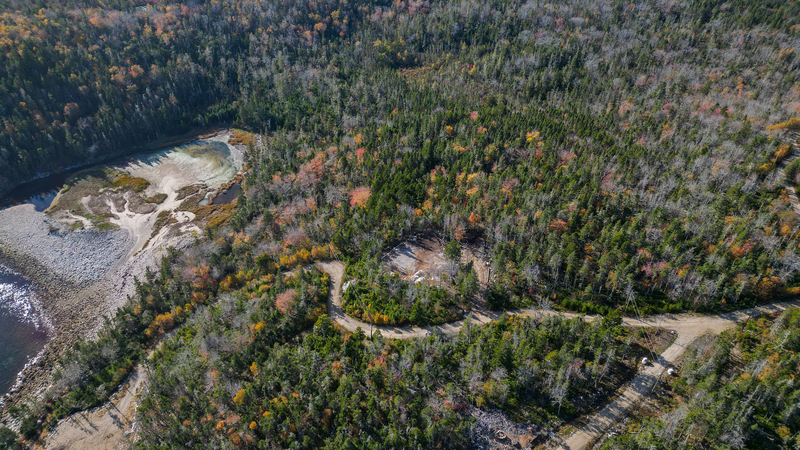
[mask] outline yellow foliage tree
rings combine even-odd
[[[234,403],[235,403],[239,405],[243,404],[245,399],[245,391],[244,389],[240,389],[235,395],[233,399]]]

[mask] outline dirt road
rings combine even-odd
[[[591,418],[586,425],[576,431],[561,445],[562,449],[576,450],[589,448],[597,439],[615,423],[626,415],[637,402],[651,391],[661,375],[666,371],[669,365],[675,362],[695,339],[706,334],[718,334],[760,314],[778,312],[793,307],[800,307],[800,301],[777,303],[723,314],[704,316],[686,314],[672,315],[659,315],[641,320],[633,318],[624,318],[624,324],[631,326],[656,326],[677,331],[677,337],[673,344],[664,351],[652,365],[647,366],[635,377],[627,388],[614,400]]]
[[[800,307],[800,301],[773,304],[716,315],[664,314],[641,318],[623,318],[624,325],[638,327],[659,327],[675,331],[677,336],[673,344],[664,351],[652,365],[646,367],[614,401],[590,418],[589,422],[570,436],[560,445],[562,449],[574,450],[587,448],[617,421],[626,415],[641,398],[649,393],[660,376],[668,366],[679,358],[696,338],[708,334],[718,334],[760,314],[779,312],[791,307]],[[341,308],[341,291],[345,265],[340,262],[317,263],[319,268],[330,275],[333,286],[328,301],[328,314],[334,321],[349,331],[354,331],[359,327],[367,333],[378,331],[385,337],[400,339],[418,338],[437,334],[456,335],[466,322],[484,324],[500,318],[504,314],[486,311],[470,312],[464,320],[438,326],[418,327],[396,327],[371,325],[347,316]],[[504,312],[508,315],[534,316],[557,315],[567,318],[574,318],[582,315],[531,308]],[[596,316],[582,316],[588,321],[596,320]]]
[[[345,266],[343,262],[332,261],[315,264],[322,270],[330,275],[333,286],[327,304],[329,316],[337,323],[349,331],[354,331],[359,327],[366,333],[374,332],[379,330],[384,337],[399,339],[409,339],[430,336],[435,334],[456,335],[468,320],[473,323],[485,324],[500,318],[503,313],[485,312],[471,312],[467,314],[465,319],[447,324],[421,327],[415,326],[408,326],[404,327],[371,325],[371,324],[359,321],[345,314],[341,306],[341,292]],[[508,312],[506,314],[535,313],[534,309],[521,311]],[[577,317],[577,314],[565,314],[570,317]]]
[[[800,305],[800,301],[770,305],[718,315],[702,316],[687,314],[653,316],[645,319],[625,318],[624,323],[630,326],[652,326],[675,330],[677,334],[675,342],[660,355],[657,361],[637,375],[621,395],[591,418],[587,424],[572,435],[562,444],[562,449],[585,449],[613,424],[622,417],[645,395],[650,391],[660,375],[671,362],[675,361],[696,338],[705,334],[717,334],[761,313],[776,312]],[[101,449],[121,449],[130,447],[129,435],[134,419],[136,394],[147,377],[138,368],[132,374],[124,386],[113,396],[111,401],[102,407],[76,414],[61,422],[47,438],[46,449],[96,448]],[[335,261],[315,264],[331,276],[332,288],[327,304],[329,316],[342,327],[353,332],[359,327],[367,333],[380,330],[384,337],[402,339],[425,337],[435,334],[456,335],[468,320],[473,323],[484,324],[500,318],[503,313],[483,312],[470,312],[464,320],[439,326],[419,327],[396,327],[371,325],[354,319],[346,315],[341,308],[341,293],[345,264]],[[506,311],[505,314],[528,316],[558,315],[568,318],[580,317],[579,314],[537,309]],[[596,320],[595,316],[583,316],[586,321]]]
[[[112,450],[133,448],[133,444],[136,438],[136,409],[148,386],[148,372],[139,364],[134,369],[126,381],[105,405],[91,410],[76,413],[60,421],[52,433],[47,436],[44,450],[88,449],[99,450]],[[164,342],[176,335],[183,326],[179,326],[160,338],[155,347],[148,352],[147,359],[152,359],[156,351],[161,348]]]

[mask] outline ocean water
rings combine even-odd
[[[48,324],[37,307],[36,300],[31,287],[30,281],[0,264],[0,394],[7,392],[15,383],[17,375],[39,352],[43,348],[48,336]]]

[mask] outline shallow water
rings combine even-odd
[[[162,150],[144,155],[140,155],[114,167],[129,173],[134,176],[144,178],[150,182],[152,191],[164,191],[170,183],[177,182],[176,189],[181,187],[199,183],[214,189],[218,188],[233,178],[238,168],[230,149],[225,143],[213,141],[197,141],[181,146]]]
[[[233,200],[237,199],[241,189],[240,183],[233,183],[228,189],[222,192],[215,197],[212,204],[217,205],[229,204],[233,202]]]
[[[31,358],[35,357],[43,347],[47,339],[47,326],[34,304],[34,299],[29,281],[4,266],[0,265],[0,394],[7,392],[13,385],[19,372]]]

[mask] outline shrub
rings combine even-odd
[[[6,427],[2,427],[0,430],[0,450],[9,449],[13,448],[18,437],[16,433],[12,430]]]

